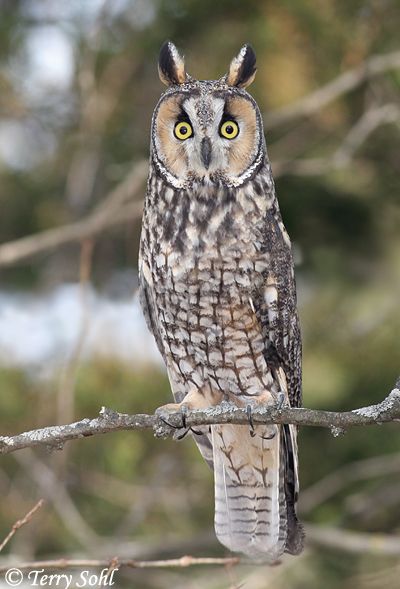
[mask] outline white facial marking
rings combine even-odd
[[[224,100],[217,98],[192,97],[184,102],[183,107],[189,118],[193,128],[193,136],[184,142],[184,146],[188,159],[188,166],[189,170],[202,177],[209,178],[211,173],[227,167],[228,163],[226,145],[226,140],[220,137],[219,132],[219,128],[224,109]],[[201,156],[201,142],[204,137],[208,137],[211,141],[212,149],[211,161],[208,169],[206,169]]]

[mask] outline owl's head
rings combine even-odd
[[[257,172],[265,157],[265,147],[261,115],[256,102],[245,89],[254,79],[256,71],[256,57],[250,45],[245,45],[231,62],[227,74],[217,81],[197,81],[186,73],[183,59],[172,42],[166,42],[161,48],[158,67],[161,81],[169,87],[161,97],[154,112],[151,137],[153,161],[162,177],[176,188],[185,188],[195,183],[208,184],[221,184],[231,187],[241,186]]]

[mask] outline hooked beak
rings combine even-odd
[[[201,157],[203,162],[206,169],[208,169],[211,161],[212,149],[210,140],[208,137],[204,137],[201,142]]]

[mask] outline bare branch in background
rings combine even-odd
[[[365,143],[371,133],[375,131],[378,127],[384,124],[395,123],[400,121],[400,109],[398,105],[389,103],[379,107],[368,109],[351,129],[340,146],[335,152],[333,158],[333,163],[335,167],[342,167],[348,164],[362,144]]]
[[[78,63],[77,77],[80,93],[80,120],[76,135],[77,143],[67,172],[65,194],[68,201],[76,211],[82,210],[92,197],[97,178],[101,167],[104,132],[112,117],[130,78],[138,66],[138,58],[124,53],[113,56],[100,73],[96,71],[99,53],[101,53],[101,44],[108,17],[111,1],[103,0],[100,8],[89,29],[84,47]]]
[[[13,525],[9,533],[0,544],[0,553],[15,534],[18,529],[30,522],[35,513],[43,506],[45,500],[40,499],[30,511],[22,518],[16,521]]]
[[[309,116],[322,109],[342,95],[347,93],[354,89],[367,79],[375,76],[390,70],[400,68],[400,50],[383,55],[379,55],[371,57],[355,68],[347,71],[314,92],[294,103],[265,114],[264,119],[265,127],[269,130],[298,118]]]
[[[19,453],[14,457],[30,478],[39,488],[41,493],[53,506],[64,526],[68,530],[72,537],[76,538],[87,551],[93,552],[100,541],[100,537],[93,531],[82,517],[64,486],[58,479],[54,472],[30,450],[26,452]]]
[[[169,427],[158,415],[139,414],[135,415],[122,414],[103,407],[98,418],[86,419],[67,425],[52,426],[23,433],[10,437],[6,436],[0,437],[0,454],[7,454],[23,448],[39,446],[50,448],[61,448],[64,443],[71,440],[122,430],[132,430],[153,429],[157,437],[166,437],[172,435],[177,429],[182,427],[182,413],[175,413],[168,416]],[[254,409],[252,416],[254,425],[291,423],[299,425],[316,426],[330,428],[334,435],[339,435],[350,427],[382,424],[400,420],[400,390],[396,387],[381,403],[349,411],[339,412],[285,407],[280,410],[274,407],[265,407]],[[224,402],[217,407],[185,413],[187,428],[191,427],[229,423],[240,425],[248,425],[249,421],[248,414],[245,408],[238,408]]]
[[[69,421],[74,419],[75,391],[76,375],[82,353],[89,329],[90,319],[90,310],[88,298],[88,285],[91,273],[94,244],[92,239],[86,239],[82,242],[79,267],[80,290],[81,312],[80,326],[76,341],[69,357],[61,372],[59,387],[57,393],[57,422],[61,424],[63,419]]]
[[[386,105],[370,109],[365,112],[350,130],[342,142],[332,155],[321,158],[307,158],[294,160],[280,161],[273,163],[274,176],[277,178],[286,174],[304,176],[323,174],[333,170],[340,169],[346,167],[355,156],[356,152],[374,131],[382,125],[400,122],[400,108],[394,104],[386,104]]]
[[[47,230],[43,232],[0,245],[0,267],[9,265],[25,259],[37,254],[51,250],[63,245],[80,241],[86,238],[92,237],[112,227],[121,225],[133,219],[140,217],[143,205],[142,200],[135,202],[127,202],[137,195],[144,183],[148,169],[148,162],[140,161],[127,176],[105,199],[92,213],[82,220],[74,223],[57,228]]]
[[[352,553],[394,556],[400,556],[400,536],[380,533],[371,533],[355,532],[332,527],[312,525],[307,525],[306,530],[307,538],[311,544],[316,546],[334,549],[340,551]]]
[[[353,462],[329,474],[302,491],[300,499],[300,509],[303,514],[309,513],[317,506],[325,502],[339,492],[348,485],[356,481],[365,480],[392,474],[400,473],[400,453],[394,454],[382,455]]]
[[[0,245],[0,267],[9,265],[64,245],[92,237],[102,232],[140,217],[143,205],[142,201],[131,202],[132,198],[137,195],[145,180],[148,168],[148,161],[143,161],[138,163],[128,175],[90,215],[80,221],[42,232]],[[265,115],[265,127],[270,129],[302,116],[308,116],[320,110],[341,95],[352,90],[368,78],[400,67],[400,50],[389,54],[372,57],[359,66],[342,74],[331,82],[292,105],[287,106]],[[277,162],[273,166],[275,178],[288,173],[292,175],[316,175],[346,166],[357,150],[372,132],[380,125],[398,121],[399,117],[399,108],[393,104],[386,105],[369,109],[352,128],[342,143],[332,156],[325,158],[314,158]],[[107,118],[114,107],[112,103],[107,113]]]
[[[73,421],[75,417],[75,394],[77,373],[86,342],[90,329],[91,313],[89,295],[89,285],[92,269],[93,253],[95,244],[93,239],[86,239],[81,242],[81,247],[79,263],[80,305],[81,311],[79,328],[76,339],[71,351],[67,357],[61,371],[59,384],[56,396],[57,424],[60,424],[66,421]],[[53,457],[58,474],[66,471],[68,460],[68,450]]]

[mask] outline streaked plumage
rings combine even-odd
[[[219,404],[223,399],[242,407],[275,402],[281,393],[292,406],[301,405],[301,344],[290,241],[281,219],[265,145],[261,116],[257,104],[245,89],[255,76],[255,55],[247,45],[232,62],[227,75],[217,81],[196,81],[186,73],[183,60],[172,43],[166,43],[161,50],[159,64],[160,78],[169,86],[155,109],[152,124],[150,170],[143,219],[139,265],[141,302],[148,325],[163,356],[176,402],[195,408]],[[215,530],[220,541],[231,550],[275,561],[283,552],[298,553],[302,549],[303,533],[296,516],[298,480],[296,430],[294,426],[257,426],[253,437],[248,426],[221,425],[202,429],[202,435],[193,436],[205,459],[215,470]]]

